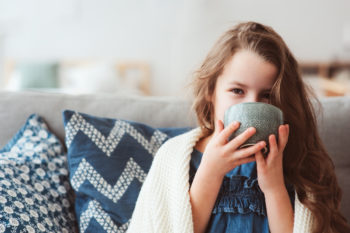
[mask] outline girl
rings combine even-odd
[[[220,37],[196,73],[194,83],[194,109],[197,115],[199,127],[187,133],[168,140],[158,151],[139,195],[128,232],[153,232],[157,233],[174,232],[184,233],[199,232],[324,232],[350,232],[350,227],[339,211],[341,192],[335,176],[334,167],[319,137],[316,124],[315,114],[300,75],[297,62],[280,36],[270,27],[254,22],[240,23]],[[275,105],[283,111],[286,124],[280,126],[278,139],[273,135],[269,136],[270,151],[266,159],[262,156],[261,151],[266,142],[260,142],[248,148],[238,149],[240,145],[257,131],[252,127],[232,140],[226,140],[239,126],[239,122],[233,123],[224,129],[222,122],[225,110],[230,106],[241,102],[263,102]]]

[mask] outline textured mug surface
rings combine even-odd
[[[224,127],[227,127],[231,122],[236,121],[240,122],[240,127],[229,137],[229,141],[243,132],[250,127],[256,127],[256,133],[240,146],[240,148],[247,147],[255,144],[260,141],[264,140],[267,146],[264,151],[264,155],[268,152],[269,148],[268,139],[269,135],[274,134],[276,135],[276,139],[278,139],[278,130],[279,126],[283,124],[283,114],[281,110],[275,106],[269,104],[258,102],[246,102],[231,106],[225,111],[224,120]]]

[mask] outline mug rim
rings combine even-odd
[[[246,105],[263,105],[271,107],[276,110],[283,114],[283,111],[281,109],[274,105],[268,103],[258,102],[242,102],[244,103],[240,103],[229,106],[225,111],[225,112],[224,116],[231,108],[237,107],[235,106]]]
[[[282,111],[281,109],[274,105],[268,103],[258,102],[242,102],[244,103],[240,103],[232,105],[231,106],[227,108],[227,110],[231,108],[232,107],[242,105],[252,105],[250,104],[259,105],[264,105],[271,106],[275,108],[280,111]]]
[[[276,115],[276,114],[281,117],[283,122],[284,122],[284,115],[282,110],[276,106],[268,103],[258,102],[242,102],[244,103],[240,103],[232,105],[225,110],[224,115],[224,125],[226,125],[227,113],[228,115],[230,111],[231,113],[231,109],[236,107],[236,106],[238,107],[242,105],[263,105],[268,107],[274,110],[274,115]]]

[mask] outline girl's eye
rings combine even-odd
[[[243,90],[238,88],[234,88],[233,90],[232,88],[232,92],[236,94],[244,94]]]
[[[264,93],[263,95],[262,93],[262,98],[269,99],[270,99],[270,93]]]

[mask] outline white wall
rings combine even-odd
[[[349,31],[350,19],[350,0],[295,0],[291,1],[269,0],[134,0],[0,0],[0,33],[4,34],[3,53],[5,57],[20,59],[49,60],[68,58],[89,58],[136,59],[150,61],[152,68],[152,90],[155,95],[183,95],[185,84],[189,81],[191,73],[200,63],[216,39],[225,29],[241,21],[254,20],[271,25],[285,40],[298,59],[323,61],[338,58],[345,58],[350,59],[350,50],[345,51],[343,39],[347,37],[344,32]]]

